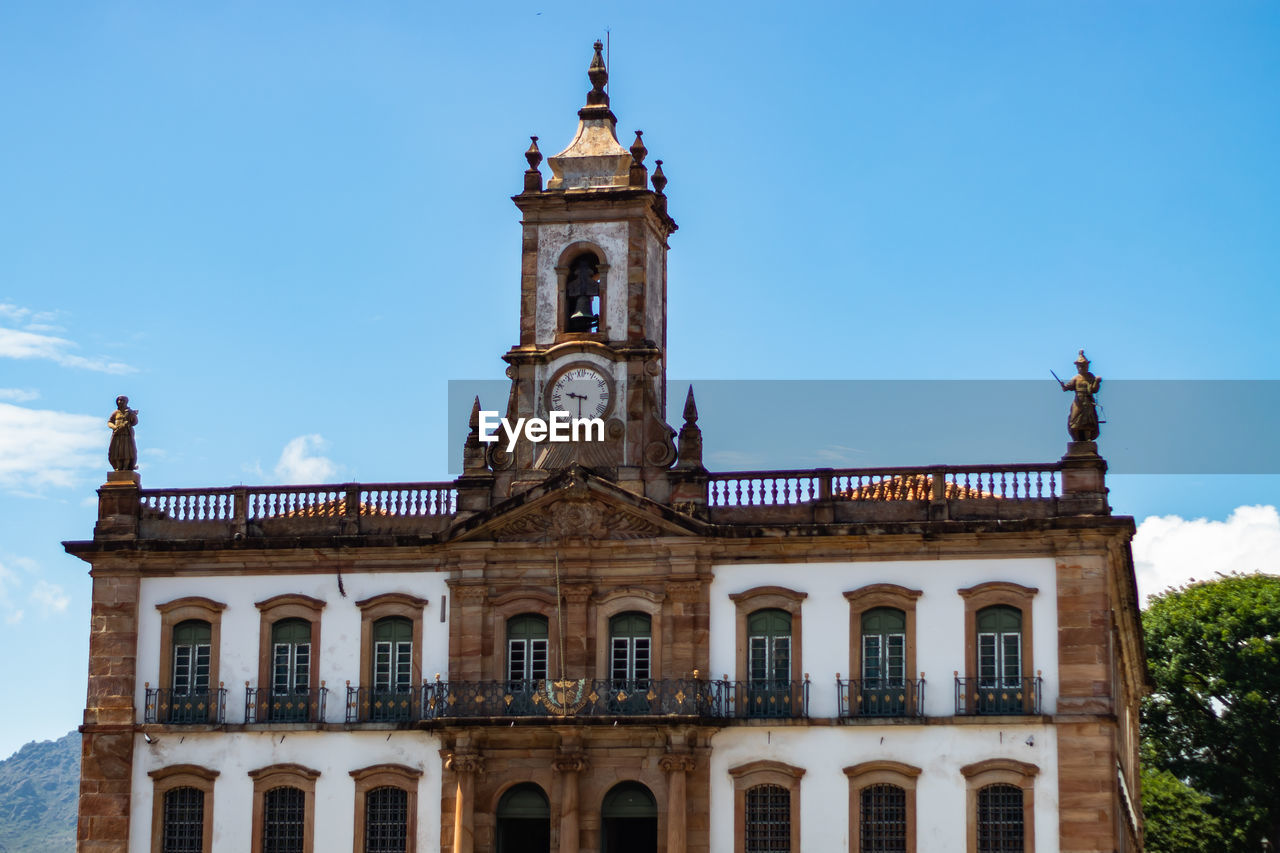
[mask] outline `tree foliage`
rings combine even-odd
[[[1220,823],[1216,847],[1224,851],[1259,851],[1262,837],[1280,842],[1280,577],[1257,574],[1229,576],[1168,591],[1152,598],[1143,618],[1147,654],[1155,691],[1144,703],[1142,723],[1145,746],[1156,790],[1152,795],[1177,809],[1204,810]],[[1170,781],[1190,784],[1191,793],[1174,791]],[[1195,804],[1197,790],[1207,797],[1207,803]],[[1167,770],[1173,780],[1158,775]]]

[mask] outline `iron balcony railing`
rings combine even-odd
[[[145,692],[144,723],[154,723],[176,725],[222,725],[225,721],[226,689],[222,685],[212,690],[175,690],[171,688],[151,688],[147,685]]]
[[[760,683],[699,679],[582,679],[494,681],[425,681],[420,688],[407,691],[390,691],[347,685],[346,723],[401,722],[502,717],[636,717],[651,716],[725,719],[755,717],[800,718],[808,715],[809,680]]]
[[[997,679],[964,678],[956,676],[955,681],[955,709],[957,715],[1037,715],[1041,713],[1041,696],[1042,680],[1040,676],[1024,678]]]
[[[923,717],[925,680],[859,679],[842,680],[837,677],[838,715],[842,718],[884,717]]]
[[[305,723],[319,723],[324,721],[328,690],[321,681],[321,686],[310,690],[282,691],[278,692],[267,688],[252,688],[246,682],[245,720],[246,724]]]

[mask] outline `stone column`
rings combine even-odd
[[[686,774],[694,769],[694,760],[690,755],[668,753],[659,760],[659,767],[668,774],[667,811],[667,853],[685,853],[687,841],[686,824]]]
[[[560,853],[580,853],[579,830],[580,825],[579,806],[579,774],[587,768],[587,762],[581,754],[560,754],[553,761],[553,768],[560,776],[561,789],[560,796],[561,805],[559,838],[560,846]]]
[[[455,773],[457,780],[454,814],[452,853],[474,853],[474,789],[475,775],[483,771],[483,759],[478,753],[452,753],[446,757],[445,767]]]

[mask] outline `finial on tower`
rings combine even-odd
[[[608,73],[602,53],[604,46],[600,40],[595,40],[594,45],[594,54],[589,67],[588,76],[593,88],[587,95],[587,106],[609,106],[609,97],[605,89],[608,82]]]
[[[629,186],[645,188],[648,178],[648,170],[643,164],[644,159],[648,152],[642,140],[642,131],[637,129],[635,140],[629,149],[632,156],[629,175]]]
[[[684,419],[687,425],[691,426],[696,424],[698,419],[698,413],[692,385],[690,385],[688,390],[683,412]]]
[[[663,172],[662,168],[663,160],[655,160],[656,168],[652,177],[652,184],[656,193],[660,195],[664,195],[664,190],[668,180]]]
[[[542,176],[539,170],[539,166],[543,158],[537,144],[538,136],[531,136],[531,145],[524,154],[529,165],[525,173],[524,187],[525,191],[541,191],[543,187],[542,182]]]
[[[684,417],[685,423],[679,432],[678,441],[678,460],[675,467],[686,470],[699,470],[703,469],[702,458],[703,454],[702,437],[700,429],[697,425],[698,413],[691,384],[688,391],[684,408]]]

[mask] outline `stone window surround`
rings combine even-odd
[[[189,787],[202,791],[204,796],[202,808],[203,814],[202,853],[210,853],[213,833],[213,804],[214,782],[221,773],[198,765],[190,764],[176,764],[150,771],[148,775],[153,779],[151,840],[151,853],[163,853],[164,794],[176,788]]]
[[[280,787],[290,787],[302,790],[304,794],[304,832],[303,847],[304,853],[311,853],[314,847],[314,835],[315,781],[321,773],[293,762],[272,765],[248,772],[248,776],[253,780],[253,798],[251,832],[251,853],[261,853],[263,842],[265,795],[268,791]]]
[[[1024,853],[1034,853],[1035,845],[1034,822],[1034,780],[1040,769],[1035,765],[1007,758],[992,758],[962,767],[960,771],[966,780],[967,840],[967,853],[977,853],[977,840],[978,792],[984,787],[995,784],[1007,784],[1023,789],[1023,819]]]
[[[662,678],[662,643],[663,629],[662,618],[664,595],[641,589],[619,589],[596,597],[595,620],[596,653],[595,658],[597,678],[606,679],[609,674],[611,639],[609,624],[612,617],[628,612],[638,612],[649,616],[651,621],[650,646],[650,679],[657,680]]]
[[[894,608],[903,612],[905,616],[905,676],[907,681],[913,681],[918,677],[916,669],[916,600],[922,595],[922,591],[887,583],[877,583],[843,593],[850,606],[850,659],[849,680],[862,678],[862,642],[861,618],[866,611],[882,607]]]
[[[420,685],[423,679],[422,667],[424,624],[424,610],[428,605],[429,601],[406,593],[392,592],[374,596],[354,603],[361,612],[359,680],[359,687],[373,688],[373,669],[372,664],[374,623],[384,618],[397,617],[408,619],[412,624],[412,651],[410,681],[411,685]]]
[[[491,629],[495,644],[494,653],[488,657],[488,665],[493,668],[492,680],[505,681],[507,673],[507,624],[510,619],[525,614],[541,616],[547,619],[548,631],[548,651],[547,670],[550,677],[558,677],[560,664],[559,623],[554,595],[538,591],[526,590],[514,590],[490,600]]]
[[[607,255],[598,244],[587,240],[578,240],[565,246],[559,256],[555,267],[556,281],[556,314],[555,331],[556,341],[580,339],[582,335],[598,335],[605,336],[607,332],[607,295],[609,290],[608,273],[610,268]],[[565,330],[567,315],[567,282],[571,262],[580,255],[590,252],[598,258],[597,269],[600,284],[600,291],[597,308],[599,319],[597,331],[593,333],[570,333]]]
[[[794,682],[802,680],[803,674],[801,604],[808,594],[779,586],[760,586],[741,592],[728,595],[736,607],[736,652],[735,657],[736,679],[744,682],[750,680],[747,667],[748,621],[751,614],[761,610],[776,609],[787,612],[791,617],[791,669],[790,680]]]
[[[383,787],[396,787],[407,793],[406,835],[405,853],[415,853],[417,836],[417,796],[419,780],[423,774],[421,770],[393,763],[383,763],[349,772],[355,783],[355,817],[353,837],[353,853],[362,853],[364,847],[366,796],[372,790]]]
[[[801,851],[800,824],[800,781],[806,770],[773,760],[759,760],[728,769],[734,783],[734,853],[745,853],[746,795],[748,790],[760,785],[776,785],[789,791],[791,840],[789,848],[793,851]]]
[[[209,682],[211,691],[216,690],[220,684],[219,675],[220,647],[220,624],[222,612],[227,605],[204,597],[189,596],[155,605],[161,616],[161,626],[159,668],[157,684],[161,689],[171,688],[173,676],[173,630],[180,623],[191,620],[206,621],[210,626],[210,667]]]
[[[849,827],[850,853],[859,853],[861,849],[861,792],[867,787],[883,784],[894,785],[904,790],[906,810],[906,853],[916,853],[916,782],[922,769],[896,761],[875,760],[847,767],[843,770],[849,781]]]
[[[977,631],[976,624],[978,611],[991,606],[1005,605],[1018,609],[1022,615],[1022,634],[1021,665],[1023,678],[1031,678],[1035,676],[1033,646],[1032,600],[1039,589],[1004,581],[992,581],[956,590],[965,599],[965,672],[968,679],[978,678],[977,655]]]
[[[255,603],[260,612],[260,643],[258,689],[270,691],[272,687],[272,628],[275,623],[284,619],[297,618],[310,623],[310,688],[313,692],[320,687],[320,624],[321,612],[326,603],[308,596],[290,593],[275,596]]]

